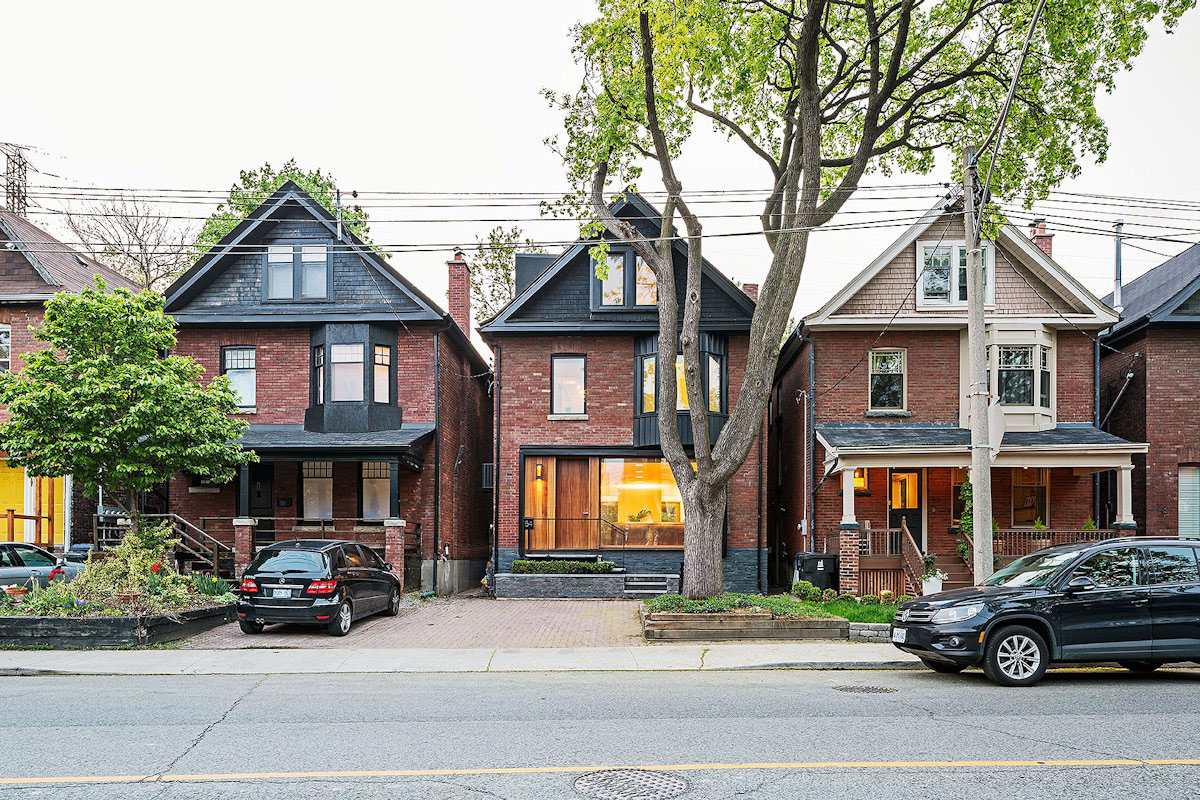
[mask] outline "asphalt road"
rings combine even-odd
[[[591,768],[649,765],[665,767],[689,784],[683,798],[974,798],[1193,797],[1200,774],[1200,670],[1177,670],[1139,677],[1115,670],[1053,672],[1037,688],[1018,690],[993,687],[977,671],[951,677],[922,672],[541,673],[537,674],[117,677],[0,677],[0,796],[137,800],[189,798],[578,798],[572,782]],[[840,691],[848,686],[890,690],[868,693]]]

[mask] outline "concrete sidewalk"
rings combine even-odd
[[[557,648],[477,648],[461,649],[431,648],[82,651],[0,651],[0,676],[37,675],[186,675],[487,672],[764,670],[771,669],[831,670],[852,669],[908,669],[921,667],[919,660],[887,644],[813,641],[792,643],[681,645]]]

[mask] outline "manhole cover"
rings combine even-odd
[[[581,795],[598,800],[666,800],[680,796],[687,790],[688,784],[682,777],[667,772],[635,769],[615,769],[598,771],[582,775],[574,781],[574,788]]]
[[[849,693],[871,694],[892,693],[898,690],[894,688],[877,686],[858,686],[850,685],[848,686],[840,686],[832,687],[837,691]]]

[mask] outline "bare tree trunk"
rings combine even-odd
[[[684,528],[685,567],[682,578],[681,593],[690,599],[703,599],[715,596],[723,591],[723,539],[727,501],[727,487],[724,483],[713,488],[698,480],[693,480],[689,490],[682,493],[685,505]]]

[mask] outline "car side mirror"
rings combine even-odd
[[[1092,590],[1096,588],[1095,582],[1090,578],[1083,576],[1078,576],[1070,579],[1064,587],[1064,591],[1068,594],[1073,594]]]

